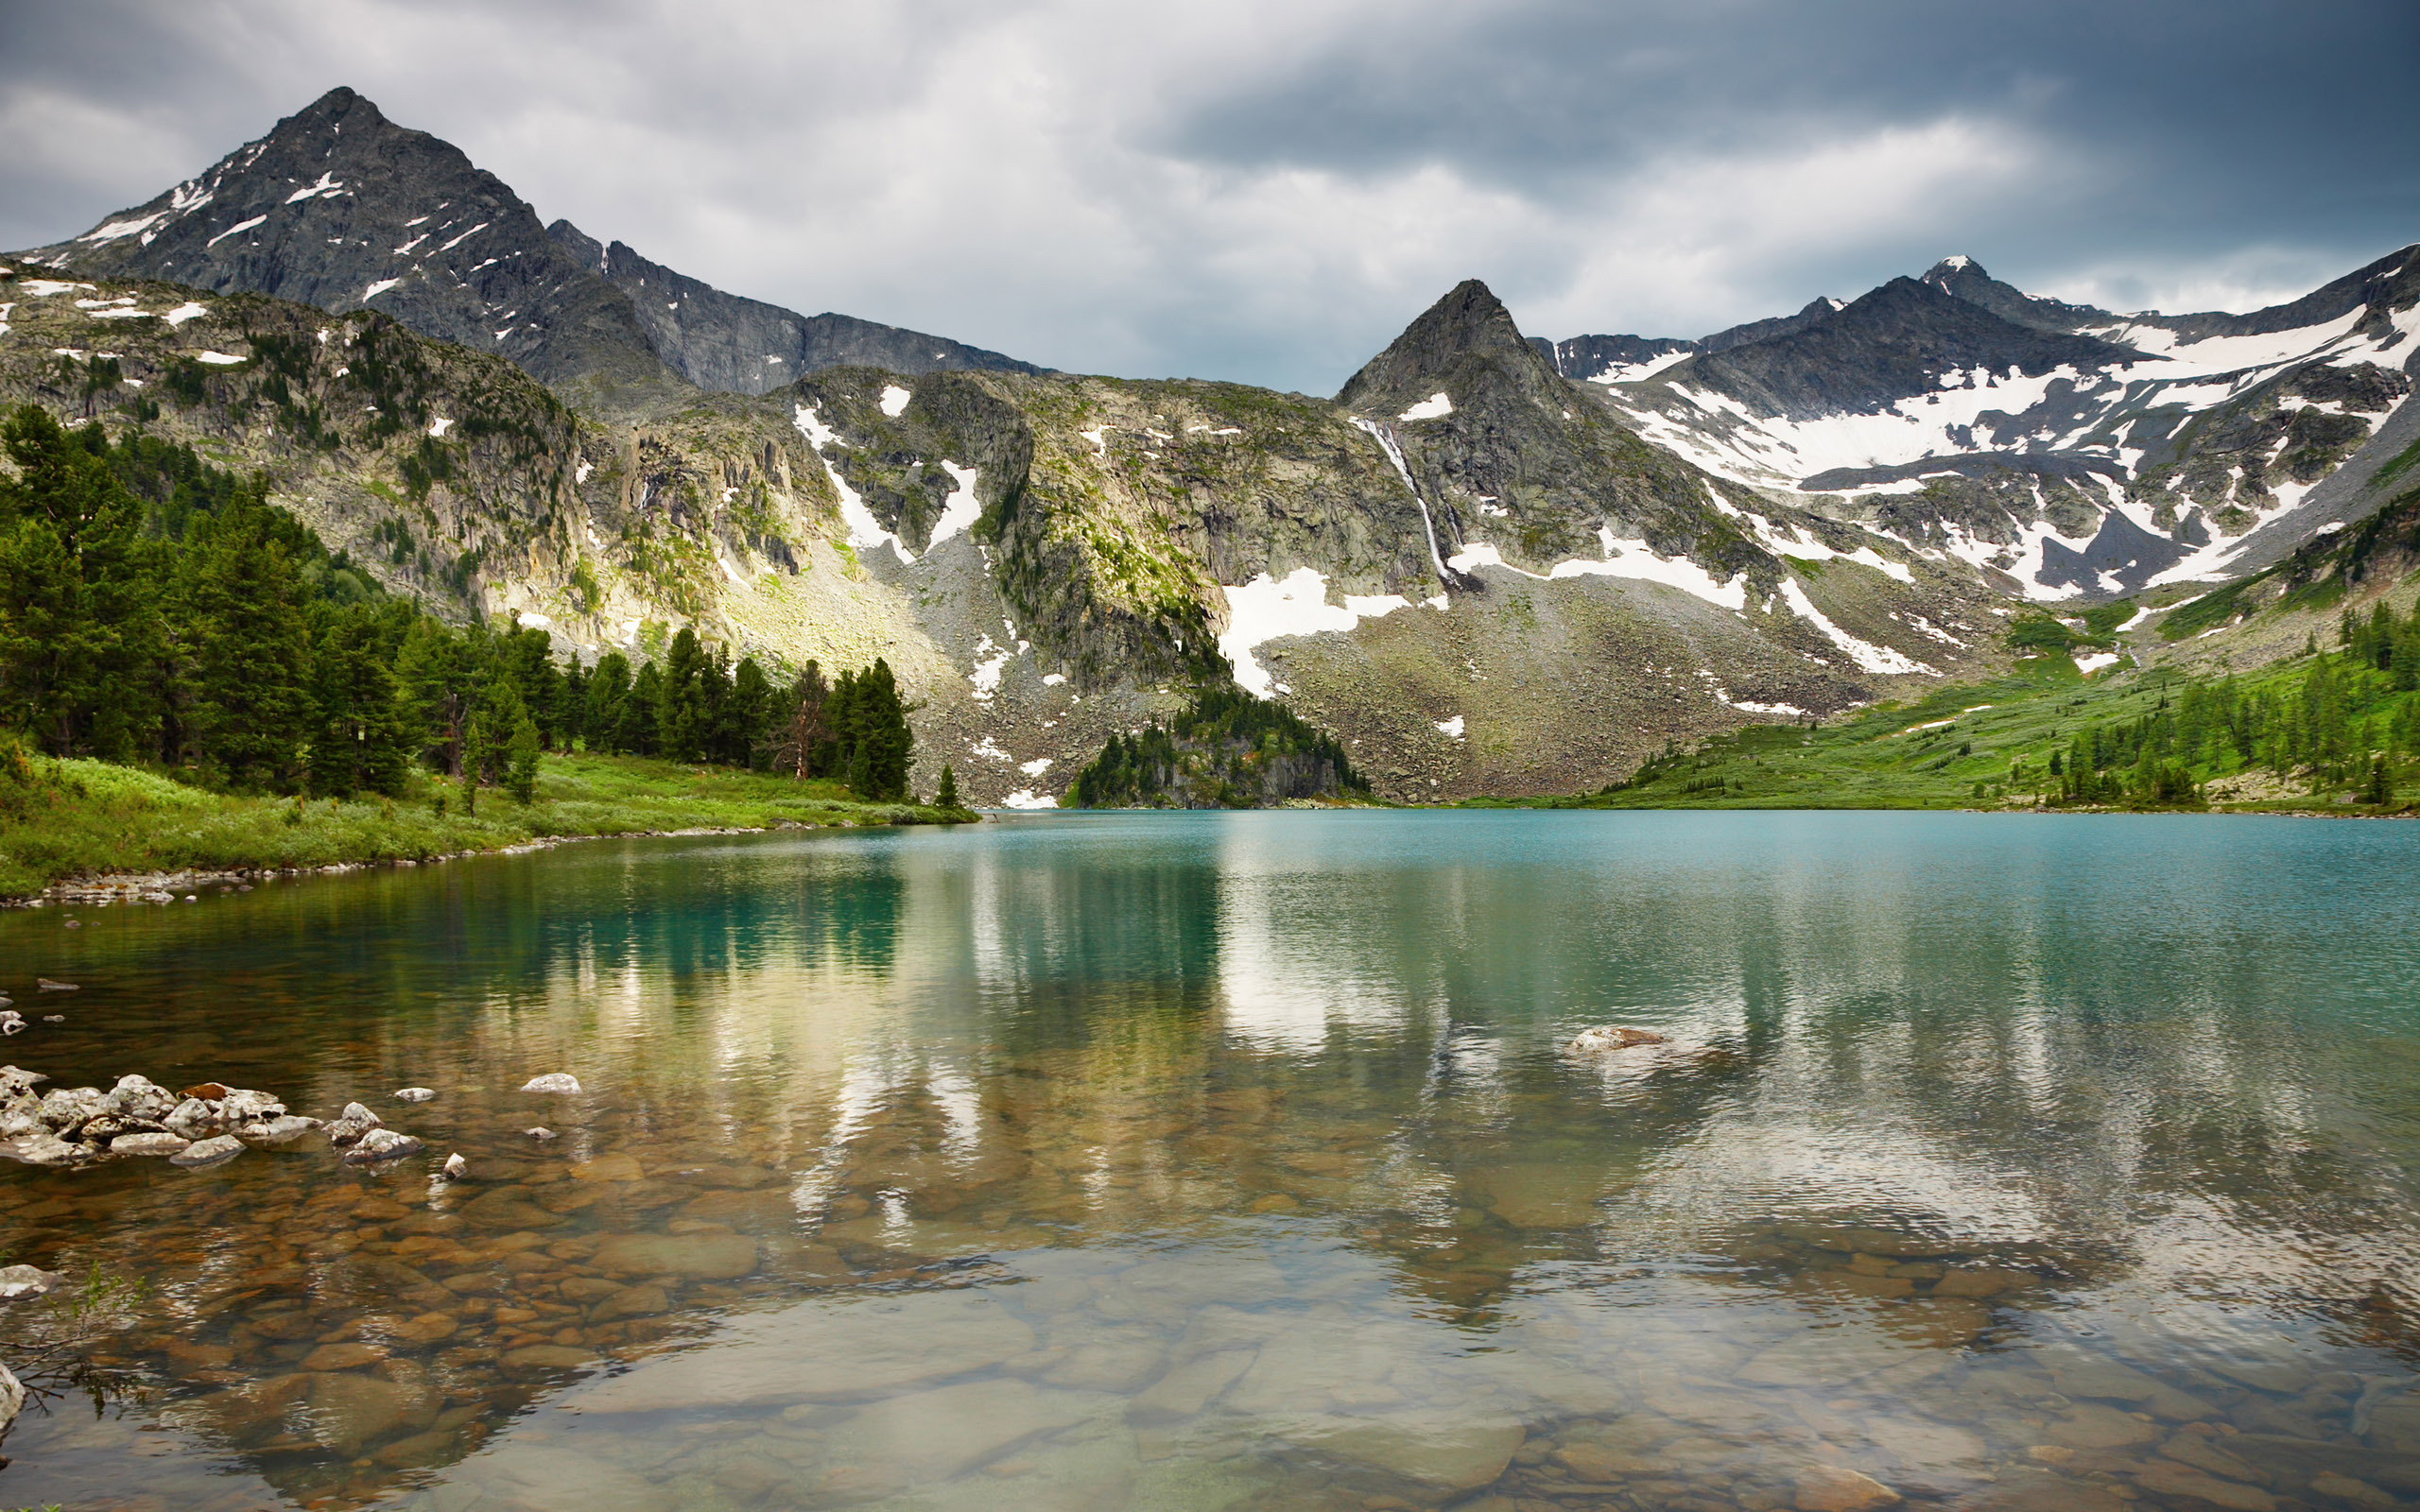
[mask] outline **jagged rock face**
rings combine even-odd
[[[452,146],[431,135],[396,126],[355,92],[340,87],[199,176],[72,240],[36,250],[31,258],[76,276],[158,279],[219,292],[257,292],[338,313],[372,307],[425,335],[508,357],[547,382],[590,378],[637,384],[666,379],[627,298],[552,242],[530,207]]]
[[[1696,342],[1673,338],[1650,338],[1625,335],[1585,335],[1558,342],[1531,336],[1531,344],[1550,361],[1559,374],[1568,379],[1587,380],[1645,368],[1660,359],[1699,350]]]
[[[1459,286],[1412,323],[1399,339],[1350,379],[1337,402],[1394,432],[1421,494],[1434,511],[1440,549],[1450,558],[1494,558],[1535,573],[1550,572],[1559,562],[1604,558],[1605,535],[1647,542],[1656,553],[1693,558],[1723,578],[1775,564],[1720,515],[1701,473],[1645,444],[1561,375],[1519,333],[1510,315],[1485,285],[1473,280]]]
[[[1796,331],[1694,357],[1669,370],[1673,382],[1703,384],[1772,414],[1803,421],[1837,414],[1875,413],[1909,396],[1936,389],[1945,375],[1979,369],[2038,376],[2063,366],[2085,369],[2123,368],[2137,359],[2133,351],[2089,337],[2064,335],[2014,324],[1929,284],[1901,277]]]
[[[548,228],[555,241],[628,296],[656,352],[700,387],[752,394],[763,394],[814,371],[841,367],[869,367],[909,375],[949,370],[1041,371],[1030,364],[946,338],[833,313],[806,317],[775,305],[730,294],[641,256],[619,240],[604,246],[563,219]]]

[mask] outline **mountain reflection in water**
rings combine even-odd
[[[81,982],[67,1022],[10,1040],[11,1058],[67,1086],[147,1076],[261,1087],[322,1118],[356,1098],[429,1143],[429,1156],[368,1175],[313,1143],[194,1174],[138,1160],[72,1173],[0,1164],[0,1253],[53,1268],[146,1277],[154,1290],[96,1354],[138,1393],[27,1414],[1,1446],[0,1505],[547,1507],[1863,1507],[1895,1495],[1980,1507],[2381,1505],[2420,1492],[2411,1278],[2420,1132],[2420,917],[2401,826],[2190,818],[1384,813],[1016,817],[966,833],[870,833],[596,844],[523,857],[281,884],[185,907],[0,917],[0,993],[48,976]],[[1585,1059],[1561,1044],[1598,1022],[1652,1027],[1669,1042]],[[579,1076],[578,1097],[518,1091],[552,1070]],[[451,1150],[472,1179],[430,1182]]]

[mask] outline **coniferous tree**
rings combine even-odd
[[[946,810],[958,810],[960,805],[953,767],[945,763],[942,769],[934,801],[935,806]]]
[[[204,765],[232,785],[291,788],[314,713],[308,678],[310,648],[301,572],[274,510],[247,488],[188,537],[181,604],[188,623],[193,742]]]
[[[541,738],[537,725],[526,713],[515,726],[509,745],[506,785],[517,802],[526,806],[534,800],[540,759]]]
[[[320,796],[345,797],[363,790],[395,797],[403,791],[408,762],[395,680],[388,668],[389,651],[373,612],[366,609],[322,606],[315,646],[315,718],[308,756],[310,785]]]
[[[625,754],[650,755],[658,754],[657,736],[662,700],[663,677],[654,662],[641,665],[620,708],[615,726],[614,749]]]
[[[17,410],[6,426],[5,444],[20,476],[0,481],[0,718],[27,730],[52,754],[129,755],[154,728],[146,670],[159,656],[161,634],[158,557],[141,541],[142,507],[91,453],[74,442],[44,411],[29,406]]]
[[[593,751],[620,751],[626,748],[617,742],[624,707],[631,693],[631,676],[628,658],[616,650],[601,657],[585,680],[583,729],[588,748]]]
[[[656,744],[659,753],[671,760],[692,762],[703,758],[712,732],[714,697],[710,685],[717,676],[713,662],[700,645],[692,628],[685,627],[676,634],[664,658],[656,697],[657,724]]]

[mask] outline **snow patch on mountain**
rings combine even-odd
[[[1363,618],[1379,618],[1410,605],[1401,594],[1345,595],[1341,606],[1327,603],[1327,579],[1315,569],[1302,566],[1279,580],[1263,572],[1243,585],[1220,587],[1229,608],[1229,627],[1218,639],[1219,649],[1232,664],[1236,684],[1263,698],[1287,690],[1253,658],[1253,651],[1266,642],[1286,637],[1351,631]]]
[[[838,438],[836,431],[820,421],[817,405],[795,405],[794,425],[809,441],[840,500],[840,511],[851,547],[864,552],[888,544],[903,563],[912,563],[916,557],[893,532],[885,529],[822,450]]]
[[[974,492],[980,470],[962,467],[944,458],[940,465],[952,478],[956,486],[945,498],[942,514],[935,524],[926,546],[927,552],[943,541],[970,528],[981,516],[982,508]]]
[[[1782,585],[1781,595],[1793,613],[1812,625],[1843,651],[1861,671],[1881,675],[1914,675],[1940,676],[1932,666],[1916,661],[1890,647],[1870,643],[1846,632],[1817,609],[1795,578],[1785,578]]]

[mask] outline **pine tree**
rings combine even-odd
[[[188,627],[195,744],[204,764],[231,785],[291,789],[314,713],[308,678],[310,648],[300,565],[276,512],[248,487],[188,539],[182,598]]]
[[[627,751],[619,742],[619,728],[632,686],[629,660],[618,650],[601,656],[586,680],[583,726],[587,748],[593,751]]]
[[[510,742],[506,783],[514,799],[525,807],[534,800],[540,760],[541,739],[537,724],[525,713],[515,726]]]
[[[704,758],[712,732],[717,677],[714,662],[700,645],[692,628],[684,627],[674,638],[664,658],[656,699],[657,718],[656,747],[660,753],[670,760],[692,762]]]
[[[321,605],[316,617],[320,625],[315,639],[314,694],[315,714],[308,759],[311,789],[321,796],[342,797],[365,790],[393,796],[402,793],[408,763],[394,676],[388,670],[388,653],[373,612],[362,608],[341,609]]]
[[[459,780],[463,814],[468,816],[475,814],[477,791],[487,758],[488,743],[478,715],[474,713],[465,720]]]
[[[953,767],[945,764],[942,769],[934,801],[934,806],[946,810],[958,810],[960,806]]]
[[[614,748],[623,754],[650,755],[658,753],[657,736],[662,701],[663,677],[654,662],[642,664],[622,701],[614,728]]]
[[[67,436],[44,411],[27,405],[14,413],[0,435],[19,476],[0,479],[0,719],[26,730],[52,754],[128,755],[157,734],[152,676],[163,644],[159,556],[141,540],[142,507],[92,452]]]

